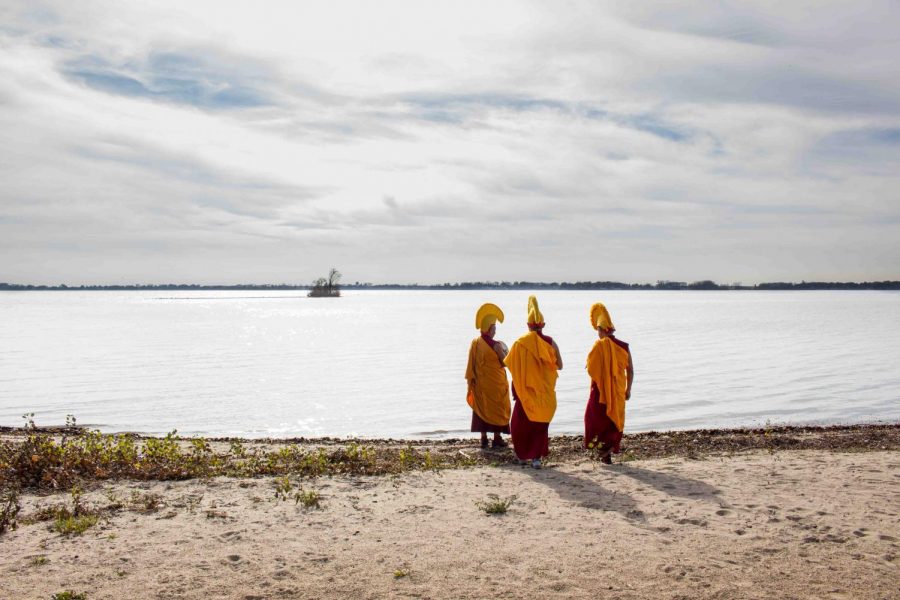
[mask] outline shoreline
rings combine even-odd
[[[805,448],[810,442],[810,436],[821,436],[825,439],[840,441],[845,447],[865,441],[871,436],[892,438],[890,431],[900,436],[900,420],[863,423],[819,425],[781,425],[641,431],[633,433],[625,432],[622,446],[651,447],[650,457],[657,456],[654,441],[659,439],[692,440],[704,448],[726,448],[731,442],[738,447],[748,449],[770,447],[764,440],[771,435],[774,443],[784,447]],[[184,442],[197,439],[220,444],[235,442],[251,445],[277,445],[344,446],[351,444],[379,447],[408,446],[453,446],[467,447],[476,445],[477,433],[457,437],[437,438],[311,436],[287,437],[260,437],[177,435],[177,429],[173,439]],[[89,425],[16,427],[0,425],[0,438],[15,440],[34,434],[76,437],[92,431],[103,436],[125,437],[140,441],[164,439],[172,434],[152,435],[136,431],[100,432]],[[578,434],[549,435],[551,449],[569,448],[583,437]]]

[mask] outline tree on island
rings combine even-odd
[[[327,278],[322,277],[317,279],[313,284],[312,288],[308,293],[308,297],[340,297],[340,287],[339,282],[342,275],[337,269],[331,268]]]

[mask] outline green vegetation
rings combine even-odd
[[[72,591],[66,591],[57,593],[52,596],[52,600],[87,600],[87,596],[86,593],[80,592],[81,593],[76,593]]]
[[[19,501],[19,492],[15,484],[5,484],[0,489],[0,536],[7,531],[16,529],[17,525],[17,516],[21,509],[21,505]]]
[[[314,447],[295,444],[273,445],[248,449],[239,442],[231,442],[227,449],[215,450],[211,442],[202,438],[179,439],[174,431],[161,438],[140,438],[127,434],[104,434],[89,430],[77,430],[75,434],[59,436],[37,430],[29,430],[22,440],[0,440],[0,481],[5,481],[8,489],[70,489],[81,481],[126,479],[141,480],[177,480],[218,477],[294,476],[304,478],[341,474],[375,475],[400,473],[411,470],[434,470],[476,464],[473,458],[451,447],[445,452],[411,447],[376,448],[352,442],[344,446]],[[0,508],[0,519],[5,514],[7,523],[14,518],[17,494],[7,491],[0,498],[8,508]],[[156,509],[150,496],[141,499],[148,511]],[[132,497],[132,504],[139,503]]]
[[[30,563],[33,566],[42,566],[48,563],[49,559],[45,556],[41,555],[33,557]]]
[[[82,490],[77,486],[73,486],[70,492],[71,502],[70,506],[60,504],[42,507],[22,522],[26,524],[48,521],[53,521],[52,529],[64,536],[80,535],[99,522],[101,510],[87,506],[82,501]]]
[[[321,497],[319,492],[313,490],[305,491],[301,487],[296,490],[287,475],[276,479],[274,483],[275,487],[275,500],[287,501],[290,498],[294,499],[295,504],[301,504],[306,508],[320,508],[320,503]]]
[[[496,494],[488,494],[488,500],[476,502],[476,506],[489,515],[502,514],[506,514],[509,509],[516,500],[518,496],[514,495],[505,498],[501,498]]]
[[[142,493],[137,491],[133,491],[130,500],[130,505],[139,512],[145,512],[149,513],[158,511],[163,504],[163,500],[161,495],[154,493]]]
[[[15,527],[20,509],[19,494],[25,490],[66,491],[92,482],[121,480],[160,481],[218,477],[289,477],[288,482],[334,475],[377,475],[509,463],[515,459],[512,453],[484,455],[476,450],[477,439],[422,442],[373,441],[369,444],[324,439],[254,444],[246,441],[179,438],[174,431],[161,438],[142,438],[128,434],[105,434],[84,429],[46,430],[29,426],[10,431],[0,442],[0,534]],[[755,429],[654,432],[627,435],[627,450],[621,456],[621,462],[671,456],[698,457],[747,451],[793,449],[855,451],[900,449],[900,425],[809,427],[768,427]],[[556,436],[551,439],[551,454],[556,462],[587,459],[582,436]],[[161,497],[148,493],[133,494],[129,502],[121,501],[112,490],[106,490],[107,512],[128,507],[152,513],[162,505]],[[293,485],[282,497],[300,503]],[[69,512],[78,517],[79,489]],[[189,511],[198,508],[199,500],[188,500]],[[45,520],[56,520],[55,513]]]
[[[306,508],[313,508],[317,509],[320,508],[320,500],[321,498],[319,492],[313,490],[305,491],[300,490],[295,495],[295,502],[301,504]]]
[[[87,515],[71,516],[61,516],[57,518],[52,528],[59,533],[66,536],[73,535],[81,535],[88,529],[96,525],[99,520],[98,515]]]

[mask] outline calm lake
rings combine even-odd
[[[482,302],[495,302],[507,315],[496,336],[509,344],[525,332],[526,291],[348,291],[340,298],[307,299],[304,292],[71,292],[0,292],[0,424],[19,426],[24,413],[34,413],[37,425],[64,424],[67,413],[103,431],[139,431],[158,435],[176,428],[183,435],[275,436],[454,437],[467,434],[471,412],[466,403],[464,374],[469,343],[476,335],[474,313]],[[844,423],[900,420],[900,293],[869,291],[551,291],[537,293],[547,324],[545,333],[558,341],[565,362],[557,386],[559,406],[550,434],[580,433],[589,383],[583,364],[595,337],[587,315],[592,302],[605,301],[615,322],[618,336],[631,344],[636,373],[633,397],[628,405],[626,431],[791,423]]]

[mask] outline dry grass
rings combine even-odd
[[[124,479],[143,480],[175,480],[223,476],[246,477],[312,478],[336,474],[373,475],[393,474],[417,470],[434,470],[513,463],[512,451],[487,452],[478,450],[476,439],[403,442],[392,440],[372,440],[365,443],[333,439],[266,440],[249,446],[248,440],[229,439],[180,438],[173,432],[162,438],[107,434],[75,428],[53,430],[0,428],[0,473],[4,487],[0,492],[0,532],[14,526],[19,489],[69,489],[81,482]],[[900,449],[900,425],[883,425],[826,427],[771,427],[755,429],[655,432],[627,435],[623,443],[626,460],[634,460],[673,456],[696,458],[755,450],[807,449],[849,451]],[[551,458],[557,463],[586,458],[580,435],[551,437]],[[148,512],[158,508],[152,497],[132,501],[132,505],[142,503]],[[312,503],[312,496],[294,500]],[[284,490],[283,499],[293,495]]]

